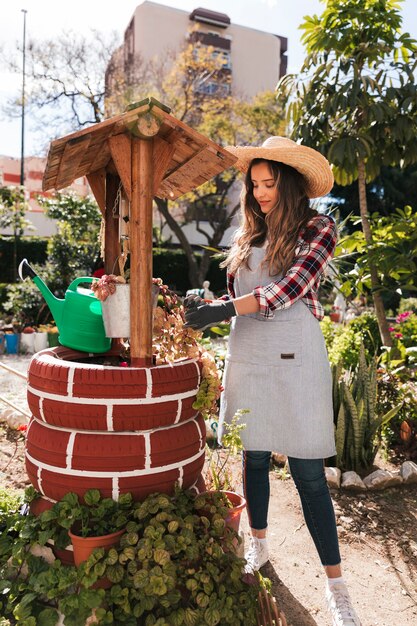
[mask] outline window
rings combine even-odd
[[[231,89],[229,83],[224,83],[212,81],[204,81],[199,84],[196,88],[197,93],[208,95],[225,96],[230,94]]]
[[[215,49],[212,54],[213,57],[220,60],[222,64],[222,68],[231,70],[231,58],[230,51]]]

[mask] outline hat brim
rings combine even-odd
[[[241,146],[226,146],[226,149],[239,159],[233,166],[245,173],[246,173],[253,159],[264,159],[271,160],[283,163],[292,167],[302,174],[305,178],[307,182],[306,192],[309,198],[316,198],[327,195],[333,187],[334,179],[329,163],[325,157],[314,149],[298,144],[291,146],[275,147],[271,148],[265,147]]]

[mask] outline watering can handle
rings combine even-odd
[[[90,284],[94,281],[94,277],[79,277],[72,281],[67,290],[72,291],[76,291],[78,286],[83,283],[90,283]]]

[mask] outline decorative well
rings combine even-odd
[[[43,181],[43,191],[59,190],[71,184],[75,179],[86,176],[102,213],[104,221],[104,253],[105,273],[112,274],[118,260],[130,248],[130,368],[100,365],[94,355],[59,346],[34,354],[28,373],[28,400],[32,415],[27,434],[26,466],[30,480],[46,501],[56,501],[71,490],[81,497],[88,489],[97,488],[106,496],[117,498],[120,493],[130,492],[138,500],[155,491],[172,493],[176,482],[186,488],[203,489],[204,483],[201,475],[205,452],[205,426],[203,418],[192,407],[200,382],[200,364],[195,359],[185,359],[169,365],[154,365],[152,357],[152,251],[152,204],[154,196],[175,199],[198,186],[232,165],[236,160],[233,155],[171,115],[169,109],[150,97],[130,107],[125,113],[51,142]],[[114,337],[109,355],[118,355],[120,339]]]

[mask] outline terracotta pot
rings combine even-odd
[[[234,492],[227,491],[223,491],[231,503],[232,507],[229,512],[225,520],[228,526],[235,530],[237,533],[239,530],[241,515],[246,506],[246,502],[245,498],[241,495]]]
[[[246,506],[246,502],[245,498],[241,495],[235,492],[227,491],[209,491],[208,494],[213,493],[219,493],[224,494],[232,505],[225,519],[227,525],[238,533],[240,524],[241,515]]]
[[[77,567],[82,563],[87,560],[94,550],[98,548],[103,548],[107,550],[114,546],[118,545],[121,537],[125,532],[125,528],[113,533],[101,536],[83,537],[75,534],[70,531],[68,532],[73,548],[74,563]],[[92,586],[93,589],[101,588],[106,589],[111,587],[113,583],[105,577],[104,577],[96,581]]]
[[[40,352],[33,357],[28,370],[28,402],[33,416],[28,428],[26,442],[26,469],[33,486],[47,498],[59,500],[70,491],[77,493],[81,499],[88,489],[98,488],[103,497],[117,498],[121,493],[131,492],[135,500],[141,500],[154,491],[173,493],[176,483],[186,489],[197,483],[204,465],[206,431],[203,418],[192,408],[201,379],[200,365],[195,359],[185,359],[172,365],[126,368],[98,365],[87,362],[95,355],[87,355],[61,346]]]
[[[102,548],[109,549],[119,543],[121,536],[125,533],[125,529],[123,529],[113,533],[101,536],[83,537],[75,534],[71,531],[68,533],[72,543],[74,555],[74,562],[77,567],[83,562],[86,561],[96,548]]]
[[[338,312],[331,312],[329,316],[331,320],[332,321],[337,323],[340,322],[341,318],[341,314]]]
[[[38,516],[47,510],[51,509],[54,503],[51,501],[41,497],[39,497],[32,501],[29,506],[30,513],[36,516]]]
[[[52,542],[47,542],[50,546],[56,558],[60,560],[63,565],[74,566],[74,553],[73,548],[71,544],[65,549],[59,549],[54,546]]]

